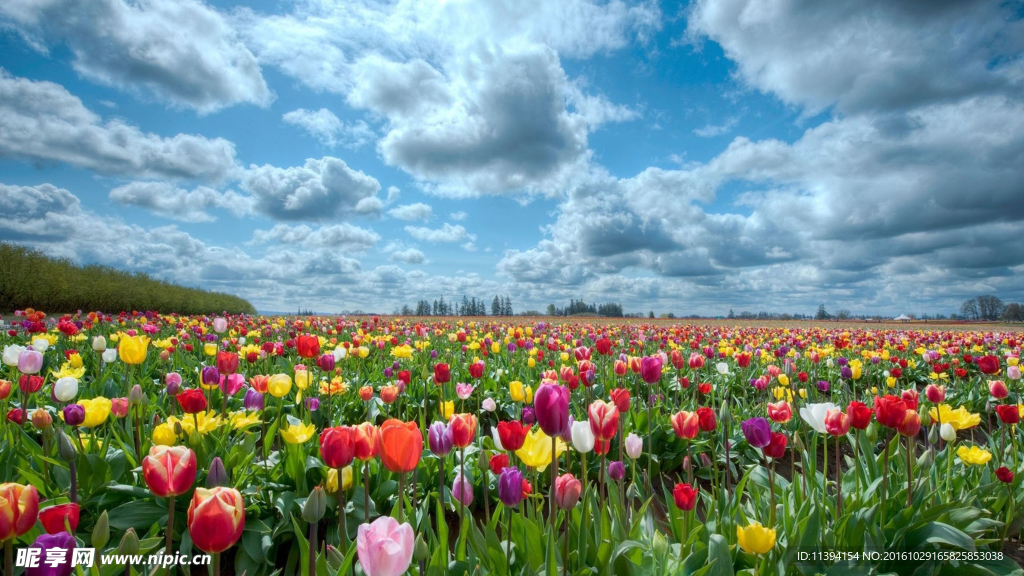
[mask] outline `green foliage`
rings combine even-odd
[[[30,248],[7,243],[0,243],[0,310],[31,308],[60,313],[78,310],[100,310],[113,312],[137,310],[155,310],[168,313],[201,314],[225,312],[232,313],[255,313],[254,307],[242,298],[227,294],[186,287],[153,278],[145,274],[127,272],[103,266],[79,266],[67,259],[50,257]]]

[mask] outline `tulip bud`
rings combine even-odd
[[[76,456],[76,452],[72,443],[63,430],[58,430],[58,452],[62,459],[68,462],[73,462]]]
[[[209,469],[207,476],[206,485],[207,488],[212,488],[216,486],[228,486],[230,483],[228,473],[220,457],[215,457],[211,463]]]
[[[91,541],[93,548],[100,550],[104,548],[109,541],[110,537],[109,521],[107,511],[104,510],[96,522],[93,529],[91,537]]]
[[[421,532],[416,539],[414,549],[413,558],[418,561],[427,559],[429,555],[429,549]]]
[[[667,539],[660,533],[662,532],[655,530],[652,547],[657,558],[667,557],[669,548]]]
[[[933,454],[931,450],[925,450],[917,459],[918,467],[922,470],[928,470],[933,462]]]
[[[928,438],[928,442],[931,444],[937,444],[939,436],[939,427],[935,426],[931,426],[929,429]]]
[[[140,543],[134,528],[128,528],[123,537],[117,549],[117,553],[123,555],[136,555],[139,553]]]
[[[46,430],[50,428],[52,424],[52,416],[45,410],[41,408],[37,408],[33,413],[31,420],[35,428],[41,430]]]
[[[865,431],[867,437],[869,441],[873,443],[877,441],[878,437],[878,430],[875,422],[871,422],[868,426]]]
[[[179,421],[175,421],[173,424],[174,431],[176,436],[180,436],[184,435],[184,430],[182,426]]]
[[[931,425],[931,418],[930,414],[928,410],[924,405],[919,406],[918,414],[920,421],[922,427],[926,427]]]
[[[940,437],[947,442],[952,442],[956,440],[956,431],[951,424],[947,423],[943,423],[940,428]]]
[[[337,548],[329,544],[326,547],[326,558],[328,565],[331,569],[332,573],[336,573],[340,569],[342,564],[344,561],[344,557]]]
[[[483,449],[478,454],[478,466],[481,471],[485,472],[490,469],[490,459],[491,455],[489,450]]]
[[[129,394],[129,404],[132,406],[137,406],[141,404],[143,400],[143,393],[140,385],[136,384],[132,388]]]
[[[324,490],[321,486],[316,486],[307,498],[302,509],[302,516],[305,521],[309,523],[318,522],[324,515],[326,511],[326,496]]]
[[[718,420],[724,425],[728,425],[731,424],[731,413],[727,401],[723,401],[721,408],[720,408]]]

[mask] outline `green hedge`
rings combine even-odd
[[[52,258],[36,250],[7,243],[0,243],[0,311],[30,308],[57,313],[66,313],[78,310],[111,312],[153,310],[167,313],[200,314],[224,312],[235,313],[255,313],[255,308],[245,299],[227,294],[186,287],[153,278],[143,273],[133,273],[102,266],[79,266],[67,259]]]

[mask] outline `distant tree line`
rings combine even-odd
[[[185,314],[236,313],[256,313],[255,308],[246,300],[233,295],[187,287],[156,279],[142,273],[134,273],[98,265],[80,266],[65,258],[54,258],[27,247],[0,242],[0,311],[31,308],[53,313],[70,313],[78,310],[114,313],[122,311],[154,311]]]
[[[550,304],[547,308],[547,316],[554,316],[593,315],[604,317],[624,317],[623,308],[621,304],[616,303],[594,304],[588,304],[581,300],[570,300],[569,305],[563,308],[559,308],[554,304]]]
[[[488,308],[483,298],[469,297],[463,295],[461,302],[447,301],[442,297],[433,301],[419,300],[413,308],[406,304],[394,313],[402,315],[431,316],[488,316]],[[501,296],[495,295],[491,303],[490,312],[491,316],[510,316],[514,315],[511,298],[507,295]]]
[[[992,295],[980,295],[964,301],[960,306],[959,318],[967,320],[981,320],[992,321],[1001,320],[1009,322],[1019,322],[1024,321],[1024,304],[1016,303],[1005,304],[999,297]]]

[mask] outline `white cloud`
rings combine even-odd
[[[303,166],[284,168],[267,165],[249,167],[242,176],[241,187],[255,197],[255,210],[272,218],[283,220],[324,220],[362,215],[372,216],[379,215],[384,203],[377,197],[381,185],[376,179],[350,167],[343,161],[334,157],[326,156],[320,159],[307,159]]]
[[[353,123],[344,123],[332,112],[324,108],[314,111],[300,108],[284,114],[283,120],[287,123],[300,127],[323,144],[332,148],[340,145],[346,148],[357,149],[374,140],[377,136],[373,131],[364,121],[360,120]]]
[[[405,230],[409,235],[418,240],[436,243],[451,243],[460,242],[465,240],[474,241],[476,236],[467,232],[467,230],[461,225],[452,225],[446,222],[440,229],[432,229],[427,227],[405,226]]]
[[[707,124],[699,128],[693,130],[694,134],[700,137],[708,138],[720,136],[731,132],[737,125],[739,121],[738,117],[734,116],[728,118],[720,124]]]
[[[456,221],[463,221],[468,217],[468,213],[464,211],[454,212],[449,214],[449,219]]]
[[[394,250],[389,256],[390,259],[394,261],[410,264],[422,264],[426,262],[425,254],[421,251],[415,248],[406,248],[408,249]]]
[[[209,139],[198,135],[180,134],[167,138],[144,132],[120,119],[103,120],[100,116],[86,108],[80,100],[58,84],[15,77],[0,69],[0,156],[40,162],[61,162],[107,174],[143,178],[195,179],[209,181],[219,181],[230,177],[236,169],[234,144],[222,138]]]
[[[306,225],[291,226],[286,224],[279,224],[268,230],[256,230],[253,235],[253,242],[257,244],[263,244],[274,241],[284,244],[299,244],[305,247],[335,249],[353,252],[363,252],[374,246],[382,238],[376,232],[347,223],[343,223],[312,228]]]
[[[211,222],[217,219],[206,211],[210,208],[222,208],[238,216],[249,214],[252,209],[252,198],[233,191],[222,192],[205,186],[200,186],[190,191],[175,186],[167,182],[147,181],[137,181],[112,189],[109,194],[109,199],[118,204],[134,206],[146,209],[156,214],[187,222]]]
[[[251,103],[266,107],[273,100],[256,59],[220,13],[198,0],[141,0],[129,3],[124,0],[6,0],[0,7],[0,15],[4,16],[28,37],[40,36],[42,42],[67,45],[74,56],[72,65],[79,74],[96,82],[131,90],[142,87],[162,100],[178,106],[188,106],[204,114],[239,103]]]
[[[426,204],[417,202],[410,204],[397,206],[387,212],[389,215],[395,218],[406,221],[426,221],[430,219],[432,215],[432,207]]]

